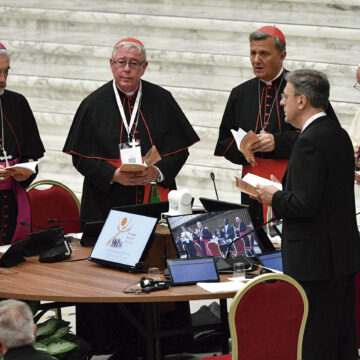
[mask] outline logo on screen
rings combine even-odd
[[[129,222],[127,217],[124,217],[121,221],[117,226],[118,231],[117,231],[116,235],[115,235],[107,241],[106,245],[115,248],[121,248],[123,244],[123,242],[120,235],[124,233],[128,233],[130,230],[131,232],[132,224]]]

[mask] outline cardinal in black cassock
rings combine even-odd
[[[1,73],[0,84],[0,164],[3,167],[38,159],[43,157],[45,150],[42,143],[33,113],[25,97],[18,93],[5,89],[8,72],[10,68],[10,60],[6,49],[4,45],[0,43],[0,69]],[[30,176],[25,175],[17,180],[12,176],[2,176],[0,182],[0,245],[12,243],[27,237],[30,231],[30,227],[22,226],[19,222],[24,221],[31,224],[31,217],[29,200],[25,190],[35,178],[36,174]]]

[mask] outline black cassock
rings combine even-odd
[[[111,179],[117,167],[108,162],[119,160],[119,144],[128,142],[128,135],[123,123],[114,95],[112,81],[110,81],[83,100],[76,114],[63,150],[73,156],[73,164],[84,177],[81,211],[81,220],[92,220],[105,219],[113,206],[130,205],[143,202],[144,186],[124,186],[117,183],[111,184]],[[175,178],[188,157],[188,147],[200,140],[182,111],[170,93],[164,89],[146,81],[142,81],[142,93],[139,116],[133,127],[135,138],[140,140],[142,156],[146,155],[151,146],[155,145],[162,158],[160,162],[156,164],[164,176],[164,180],[160,185],[171,190],[176,188]],[[120,96],[128,122],[135,102],[136,93],[131,99],[119,91]]]
[[[142,203],[144,199],[144,186],[124,186],[117,183],[111,185],[111,179],[117,167],[109,162],[119,161],[119,144],[129,141],[118,107],[113,89],[113,82],[110,81],[84,99],[77,111],[66,142],[63,151],[72,155],[74,165],[84,177],[83,191],[81,205],[81,220],[94,220],[105,219],[112,207]],[[136,139],[140,139],[142,157],[154,144],[162,158],[156,165],[164,175],[164,180],[160,185],[171,190],[176,188],[175,178],[188,157],[188,147],[200,140],[182,111],[170,93],[164,89],[146,81],[142,81],[142,93],[139,116],[132,129]],[[133,328],[119,312],[115,304],[82,304],[77,307],[77,334],[92,343],[96,354],[109,353],[119,349],[133,353],[141,353],[144,342]],[[189,324],[189,304],[179,302],[175,308],[169,304],[175,316],[163,315],[162,328],[181,327],[181,324]],[[118,90],[128,123],[134,106],[136,94],[130,98]],[[128,304],[130,310],[143,322],[143,311],[135,304]],[[176,336],[173,341],[180,347],[182,342]],[[164,344],[169,344],[169,340],[164,340]],[[170,348],[164,352],[173,352]]]
[[[3,132],[0,123],[0,164],[6,166],[2,145],[5,148],[10,165],[16,160],[18,162],[26,162],[30,159],[36,160],[43,157],[45,150],[42,143],[33,113],[25,97],[18,93],[6,89],[0,97],[3,114]],[[1,225],[0,244],[7,244],[11,241],[21,240],[23,230],[19,222],[26,219],[27,223],[31,221],[30,214],[23,214],[27,217],[18,218],[18,208],[25,213],[23,208],[28,207],[28,203],[27,194],[24,194],[24,189],[35,179],[36,173],[28,179],[21,182],[17,182],[11,177],[4,181],[1,181],[0,188],[0,221]]]

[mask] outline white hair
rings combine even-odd
[[[5,49],[0,49],[0,56],[7,56],[10,62],[10,56],[9,52]]]
[[[24,302],[16,300],[4,300],[0,302],[0,340],[6,349],[16,348],[21,346],[30,345],[35,342],[33,315],[29,306]]]
[[[117,50],[118,49],[122,47],[126,48],[130,48],[132,47],[137,49],[137,52],[142,54],[143,56],[143,60],[145,63],[146,59],[146,51],[145,47],[137,43],[128,41],[130,42],[122,42],[115,46],[112,52],[112,58],[114,59],[115,54]]]

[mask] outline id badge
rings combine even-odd
[[[140,141],[131,141],[133,142],[129,142],[123,143],[119,145],[121,162],[124,164],[142,164],[142,160],[141,151]]]

